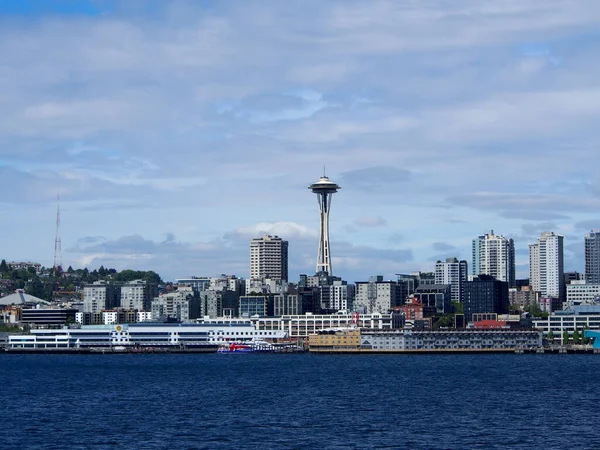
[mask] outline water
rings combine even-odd
[[[600,408],[600,357],[592,355],[288,355],[256,354],[234,355],[125,354],[119,355],[0,355],[0,385],[3,393],[0,434],[0,449],[130,448],[135,449],[315,448],[587,448],[600,448],[600,432],[597,425]]]

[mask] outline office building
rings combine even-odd
[[[276,280],[288,280],[288,242],[283,240],[277,236],[264,235],[263,237],[253,239],[250,243],[250,279],[261,279],[266,278]]]
[[[162,293],[152,301],[151,308],[153,320],[162,321],[172,321],[183,322],[201,317],[201,301],[198,293],[194,291],[192,287],[188,286],[173,286],[173,290],[168,292]]]
[[[585,271],[586,281],[589,283],[600,283],[600,229],[594,229],[585,235]]]
[[[533,290],[540,293],[543,298],[557,298],[564,302],[564,285],[563,236],[550,232],[543,232],[539,238],[537,243],[529,245],[530,257],[530,283]]]
[[[451,301],[462,302],[464,299],[464,284],[468,278],[468,268],[467,261],[460,261],[455,258],[447,258],[445,262],[439,261],[436,263],[435,274],[435,284],[440,285],[450,285],[451,291]]]
[[[142,280],[135,280],[121,286],[121,308],[131,310],[146,311],[150,311],[152,301],[158,294],[158,288],[156,284],[147,282]]]
[[[395,281],[384,281],[382,276],[374,276],[367,282],[356,282],[353,310],[364,313],[387,313],[393,308],[402,305],[401,291],[398,288],[398,283]]]
[[[479,275],[472,280],[465,283],[465,298],[463,308],[466,322],[472,322],[474,314],[489,313],[505,314],[508,313],[509,299],[508,291],[509,287],[507,282],[500,281],[488,275]]]
[[[113,309],[119,306],[119,298],[120,290],[113,285],[109,284],[104,281],[97,281],[92,284],[86,285],[84,287],[83,300],[83,312],[88,312],[92,313],[99,312],[103,310]]]
[[[473,276],[484,275],[489,275],[500,281],[507,282],[510,287],[515,287],[515,254],[514,241],[501,235],[495,235],[492,229],[490,233],[480,236],[472,241],[472,272]]]

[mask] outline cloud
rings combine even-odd
[[[154,2],[152,6],[126,2],[94,3],[95,13],[21,15],[0,28],[0,91],[0,222],[4,231],[3,251],[12,259],[27,257],[52,264],[56,191],[60,190],[65,259],[79,257],[90,265],[100,261],[149,266],[179,274],[247,271],[247,241],[265,232],[289,239],[295,271],[313,268],[319,228],[316,206],[306,186],[320,175],[322,166],[343,189],[335,196],[331,220],[333,255],[342,274],[367,279],[365,272],[431,269],[430,259],[447,251],[435,248],[443,228],[444,239],[456,245],[451,253],[469,255],[470,239],[491,226],[525,240],[538,229],[523,229],[523,221],[554,223],[567,235],[592,223],[599,208],[597,161],[600,91],[596,75],[600,69],[600,45],[592,38],[600,19],[600,3],[592,0],[537,0],[492,4],[475,0],[419,2],[310,1],[292,5],[269,0],[259,4],[235,3]],[[378,253],[376,249],[401,246],[411,254]],[[340,242],[353,242],[347,254]]]
[[[447,243],[441,242],[435,242],[431,245],[434,250],[443,252],[455,250],[456,248],[455,246]]]
[[[370,167],[368,168],[358,169],[341,173],[339,184],[351,189],[362,189],[371,190],[382,189],[387,186],[408,181],[411,175],[409,171],[393,167]]]
[[[574,224],[574,227],[578,229],[583,229],[587,230],[596,229],[600,228],[600,219],[589,219],[591,220],[586,220],[578,222]]]

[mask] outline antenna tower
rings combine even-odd
[[[57,204],[56,225],[55,244],[54,255],[54,259],[53,270],[54,276],[59,275],[62,270],[62,253],[60,231],[60,200],[59,193],[57,193]]]

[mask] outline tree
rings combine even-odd
[[[578,329],[575,329],[573,333],[573,344],[579,344],[580,342],[580,334]]]
[[[569,332],[565,330],[563,333],[563,345],[567,345],[569,342],[569,337],[570,339]]]
[[[5,260],[3,258],[2,261],[0,263],[0,273],[4,273],[3,274],[9,271],[9,268]]]
[[[555,337],[553,332],[550,328],[550,330],[547,335],[547,339],[551,342],[553,342]]]

